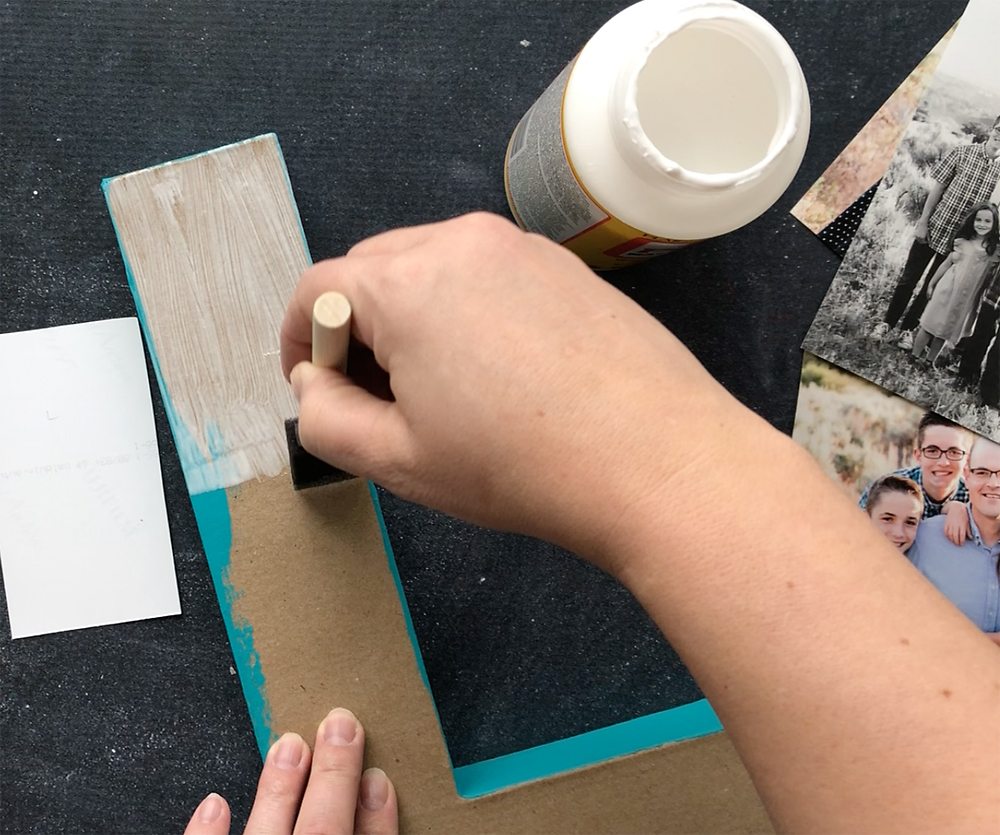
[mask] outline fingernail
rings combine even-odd
[[[307,361],[301,361],[292,370],[290,377],[290,383],[297,401],[301,399],[301,393],[303,386],[307,384],[316,370],[312,363]]]
[[[389,789],[389,782],[385,773],[380,768],[369,768],[362,774],[359,795],[361,804],[367,811],[376,812],[382,809],[387,801]]]
[[[301,762],[303,753],[303,740],[296,733],[286,733],[274,744],[273,751],[274,764],[281,769],[288,770],[297,768]]]
[[[358,726],[358,721],[352,712],[342,708],[336,708],[329,713],[323,724],[323,737],[327,743],[335,745],[349,745],[356,737]]]
[[[220,795],[216,793],[210,793],[201,803],[198,808],[198,816],[200,823],[207,824],[215,822],[221,815],[224,809],[224,802]]]

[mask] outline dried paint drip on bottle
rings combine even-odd
[[[617,269],[746,225],[769,208],[785,190],[799,167],[809,135],[809,98],[802,71],[788,43],[758,14],[732,1],[643,0],[616,15],[598,31],[520,120],[509,141],[505,163],[505,184],[510,208],[521,227],[562,243],[595,269]]]

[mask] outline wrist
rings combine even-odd
[[[692,607],[702,607],[705,614],[731,593],[734,576],[747,571],[747,582],[758,582],[768,573],[763,567],[781,562],[785,551],[797,551],[819,533],[810,513],[796,497],[819,496],[851,517],[857,508],[841,494],[804,449],[741,405],[741,413],[732,416],[704,455],[677,481],[665,484],[665,490],[636,505],[624,514],[612,544],[612,572],[667,631],[659,616],[693,617]]]
[[[747,531],[756,522],[760,495],[780,495],[781,485],[762,487],[762,477],[775,481],[775,463],[787,457],[789,446],[796,454],[800,448],[720,388],[715,401],[705,398],[699,408],[690,409],[687,426],[658,431],[659,438],[640,448],[643,457],[634,463],[627,484],[621,488],[600,542],[601,553],[587,556],[614,575],[641,599],[642,588],[665,571],[729,551],[737,530]]]

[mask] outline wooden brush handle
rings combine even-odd
[[[312,347],[312,361],[315,365],[328,368],[334,368],[346,374],[348,350],[351,328],[351,305],[345,296],[336,292],[328,292],[321,295],[316,301],[313,308]]]

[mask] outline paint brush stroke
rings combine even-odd
[[[234,620],[234,604],[239,595],[229,580],[230,552],[232,538],[227,496],[224,488],[204,489],[205,481],[201,477],[208,465],[197,443],[175,407],[167,387],[145,308],[127,255],[119,238],[126,278],[137,309],[137,313],[181,464],[210,571],[257,743],[262,758],[276,737],[271,721],[272,713],[267,697],[266,681],[261,667],[259,655],[254,646],[252,625],[243,620],[238,623]],[[107,201],[110,179],[104,179],[102,187]],[[192,490],[193,483],[203,489]]]
[[[283,421],[297,412],[294,399],[280,372],[278,337],[281,318],[299,276],[311,264],[276,136],[270,134],[190,157],[104,180],[103,187],[121,248],[148,315],[147,327],[161,358],[167,386],[173,393],[174,410],[190,435],[178,449],[191,495],[280,474],[288,461]]]

